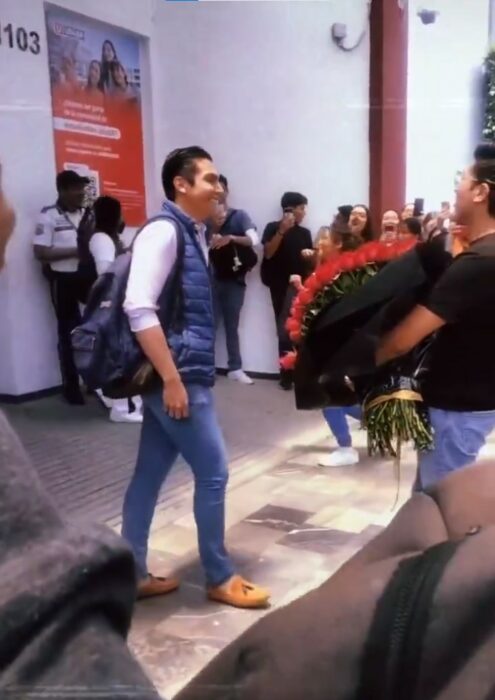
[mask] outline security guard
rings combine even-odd
[[[56,183],[58,196],[56,204],[42,208],[34,239],[34,256],[42,263],[45,275],[49,281],[51,296],[57,319],[58,329],[58,345],[64,397],[70,405],[84,405],[84,398],[80,389],[79,380],[73,357],[71,343],[71,332],[81,321],[79,302],[83,300],[83,283],[79,269],[78,234],[85,212],[83,205],[85,197],[85,189],[89,182],[88,178],[82,177],[72,170],[65,170],[57,175]]]

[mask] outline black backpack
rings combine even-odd
[[[126,252],[118,257],[106,272],[98,278],[91,290],[81,324],[72,333],[72,345],[75,364],[78,372],[90,390],[102,389],[105,395],[111,398],[126,398],[139,394],[150,386],[157,378],[151,365],[145,357],[131,329],[123,307],[132,258],[132,252]],[[177,231],[177,259],[160,297],[158,315],[163,328],[169,327],[181,312],[180,275],[184,253],[184,238],[174,220],[162,215],[153,218],[139,230],[137,235],[150,223],[160,220],[172,221]]]
[[[255,267],[258,261],[257,254],[251,246],[240,246],[232,242],[222,248],[216,250],[211,249],[209,253],[210,261],[215,272],[215,275],[218,280],[233,280],[242,278]],[[237,210],[231,210],[222,227],[226,225],[237,212]]]

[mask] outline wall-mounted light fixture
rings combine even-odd
[[[344,51],[350,52],[358,48],[366,36],[368,30],[371,8],[371,4],[372,0],[367,0],[367,15],[365,27],[359,36],[356,42],[352,45],[348,45],[344,42],[348,35],[348,28],[346,23],[334,23],[331,28],[331,36],[333,41],[337,47]]]

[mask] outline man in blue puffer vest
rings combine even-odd
[[[210,155],[198,146],[174,150],[166,159],[162,171],[162,182],[167,199],[162,213],[166,218],[152,220],[143,228],[135,241],[124,308],[140,346],[161,379],[160,388],[143,396],[144,416],[137,465],[125,498],[123,513],[123,535],[132,546],[137,564],[140,598],[170,593],[180,587],[177,579],[156,577],[149,573],[146,565],[148,537],[156,503],[163,482],[178,456],[182,455],[191,467],[195,481],[194,512],[197,527],[200,556],[206,576],[208,598],[243,609],[267,606],[269,593],[236,574],[224,543],[225,515],[225,495],[228,473],[226,450],[214,407],[212,391],[215,378],[215,328],[204,221],[211,218],[223,190]],[[161,325],[157,314],[160,296],[170,275],[178,269],[177,297],[179,322],[166,331]]]

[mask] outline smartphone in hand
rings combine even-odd
[[[414,204],[413,217],[420,217],[424,215],[424,198],[417,198],[414,200]]]

